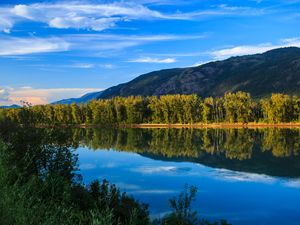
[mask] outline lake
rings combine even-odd
[[[35,173],[43,181],[52,174],[58,174],[65,177],[73,183],[79,182],[87,185],[92,181],[105,179],[116,185],[123,191],[141,201],[149,204],[150,213],[153,218],[162,216],[170,211],[168,200],[181,192],[186,184],[198,187],[196,200],[193,204],[193,209],[197,210],[200,217],[213,221],[223,219],[234,225],[266,224],[279,225],[286,225],[299,224],[300,218],[300,129],[279,129],[275,128],[253,129],[165,129],[161,128],[149,129],[120,129],[38,128],[27,129],[16,129],[7,133],[3,132],[1,139],[14,151],[4,153],[6,165],[17,168],[25,181]]]
[[[106,179],[140,200],[149,204],[152,217],[162,216],[169,211],[168,199],[182,191],[185,184],[193,185],[198,188],[197,198],[193,206],[198,212],[201,217],[213,220],[218,219],[224,219],[233,224],[299,224],[300,218],[300,210],[299,206],[300,198],[300,130],[294,129],[118,129],[82,129],[72,131],[79,144],[76,148],[80,171],[84,182],[88,183],[95,179]]]

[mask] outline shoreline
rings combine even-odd
[[[110,127],[121,128],[142,128],[146,129],[159,128],[179,128],[177,129],[184,128],[193,128],[197,129],[214,128],[249,128],[253,129],[260,128],[300,128],[300,123],[280,123],[276,124],[258,123],[250,123],[246,124],[238,123],[213,123],[211,124],[127,124],[113,125]],[[78,125],[56,125],[59,126],[67,126],[83,128],[97,128],[106,127],[102,125],[92,124],[80,124]]]
[[[243,124],[241,123],[214,123],[210,124],[138,124],[124,125],[124,127],[137,128],[300,128],[300,123],[282,123],[274,124],[254,123]]]

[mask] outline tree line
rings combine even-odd
[[[139,96],[121,97],[117,97],[110,99],[92,100],[86,104],[56,105],[49,104],[45,105],[32,106],[28,105],[19,109],[2,109],[5,118],[23,124],[83,124],[112,125],[151,123],[166,124],[184,124],[207,123],[247,123],[251,122],[260,123],[277,123],[300,122],[300,98],[296,96],[292,96],[283,94],[273,94],[269,97],[260,99],[253,99],[249,93],[240,92],[228,93],[221,97],[210,97],[203,99],[196,95],[171,95],[143,97]]]

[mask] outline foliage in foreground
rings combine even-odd
[[[188,225],[211,224],[197,219],[195,212],[191,212],[190,205],[196,194],[196,188],[186,188],[179,198],[170,200],[174,212],[159,220],[150,222],[148,206],[123,193],[114,185],[104,180],[102,183],[95,181],[86,186],[81,182],[81,178],[77,170],[77,156],[66,144],[66,137],[64,132],[54,132],[47,136],[47,142],[45,142],[43,133],[39,132],[35,129],[21,129],[10,123],[2,124],[0,126],[0,224],[11,225],[78,225],[148,225],[153,224]]]
[[[271,97],[258,100],[252,99],[249,93],[241,92],[235,93],[226,93],[223,97],[209,98],[202,99],[196,95],[169,95],[157,97],[153,96],[144,98],[140,96],[135,97],[131,96],[126,98],[118,97],[111,99],[92,101],[86,104],[76,105],[75,103],[71,105],[52,105],[28,106],[18,109],[4,109],[5,117],[20,124],[47,124],[51,125],[56,124],[63,124],[67,125],[76,124],[94,124],[106,126],[111,125],[150,123],[170,124],[217,123],[225,122],[228,123],[245,123],[252,122],[275,123],[300,122],[300,99],[296,96],[291,96],[283,94],[272,94]]]

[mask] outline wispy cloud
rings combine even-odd
[[[69,49],[70,45],[69,43],[60,38],[21,38],[11,37],[4,35],[6,36],[0,36],[0,56],[19,55],[24,55],[29,54],[40,53],[57,52],[66,51]]]
[[[146,44],[156,42],[189,40],[196,39],[201,39],[205,37],[204,35],[139,35],[116,35],[94,34],[80,34],[76,35],[62,35],[55,37],[46,37],[42,38],[30,37],[13,37],[6,35],[0,35],[0,56],[9,56],[24,55],[42,53],[72,51],[79,51],[82,53],[86,51],[95,52],[96,50],[99,55],[99,51],[118,51],[127,48]],[[87,65],[79,65],[78,63],[79,68]]]
[[[58,70],[61,69],[65,68],[84,69],[93,69],[97,68],[108,69],[112,69],[116,68],[116,66],[112,64],[108,63],[100,64],[84,62],[76,63],[64,64],[31,64],[27,66],[38,68],[47,70],[48,69],[54,69],[54,68],[59,71],[63,71],[62,70]]]
[[[275,48],[289,47],[293,46],[296,47],[300,47],[300,37],[295,37],[297,38],[293,38],[283,39],[277,44],[268,43],[255,45],[248,45],[234,46],[234,47],[217,50],[210,53],[209,54],[215,59],[223,59],[228,58],[234,56],[246,55],[251,54],[262,53]]]
[[[191,65],[191,67],[195,67],[203,65],[210,62],[211,61],[199,61]]]
[[[66,67],[75,68],[84,69],[88,69],[95,68],[96,65],[91,63],[74,63],[76,64],[66,65]]]
[[[114,69],[115,67],[115,65],[108,63],[106,64],[99,64],[98,66],[105,69]]]
[[[0,8],[0,12],[2,12],[2,29],[7,31],[12,28],[14,24],[20,21],[30,21],[46,23],[49,27],[63,29],[71,28],[80,29],[88,29],[97,31],[101,31],[113,27],[117,22],[135,19],[159,18],[163,18],[164,16],[158,12],[149,9],[142,5],[134,3],[117,2],[104,4],[94,4],[71,1],[73,2],[53,3],[45,3],[23,4]]]
[[[8,90],[4,88],[0,88],[0,102],[8,102],[9,100],[9,91]]]
[[[172,2],[167,0],[162,1],[154,0],[146,0],[142,1],[123,1],[117,2],[96,4],[74,1],[59,3],[44,3],[22,4],[4,7],[0,7],[0,12],[2,16],[0,22],[0,29],[8,34],[15,24],[22,21],[30,21],[44,23],[53,28],[62,29],[67,29],[71,28],[76,29],[84,29],[97,31],[101,31],[113,27],[119,22],[127,22],[133,20],[151,20],[155,19],[166,20],[189,20],[214,16],[231,15],[245,16],[258,15],[265,13],[265,9],[258,9],[247,7],[243,7],[229,6],[224,4],[197,11],[187,12],[183,12],[165,13],[150,9],[146,4],[169,4]]]
[[[166,18],[171,19],[184,20],[188,20],[205,19],[213,17],[228,16],[243,16],[241,17],[258,16],[263,15],[267,13],[267,9],[266,9],[247,7],[229,6],[225,4],[221,4],[210,8],[191,12],[182,13],[178,13],[167,16],[166,17]]]
[[[13,88],[7,87],[9,88],[0,88],[0,105],[4,105],[19,104],[21,100],[24,100],[33,104],[33,105],[50,103],[64,98],[79,97],[87,93],[92,92],[99,91],[102,89],[86,88],[59,88],[39,89],[28,87]]]
[[[176,59],[174,58],[167,58],[161,59],[157,58],[145,57],[140,57],[140,58],[129,60],[128,61],[128,62],[143,63],[153,63],[166,64],[175,63],[176,61]]]

